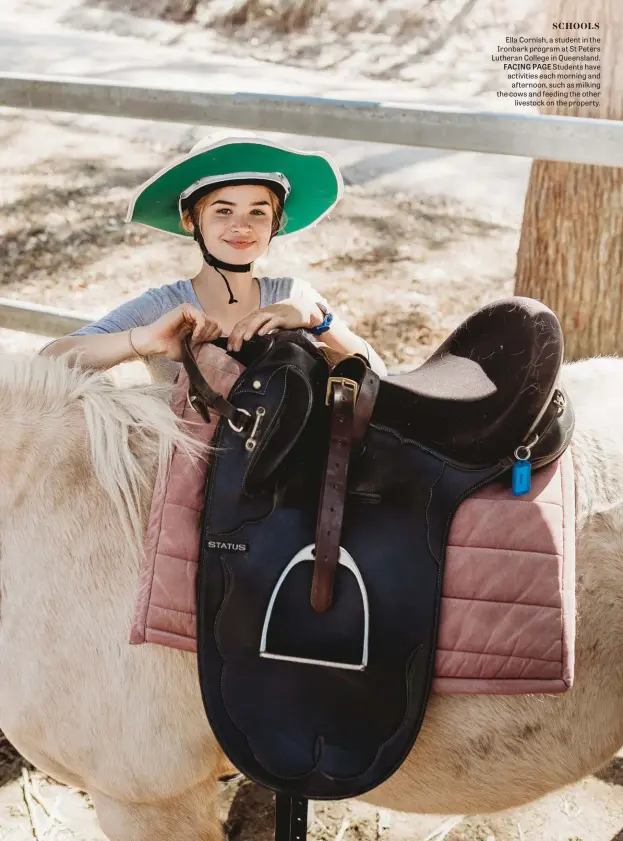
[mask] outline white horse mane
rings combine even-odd
[[[75,424],[75,407],[81,408],[90,445],[90,456],[95,473],[119,513],[126,534],[135,548],[142,546],[142,528],[140,502],[151,489],[148,466],[168,461],[174,448],[178,447],[195,458],[205,451],[170,409],[172,386],[151,384],[119,387],[108,373],[69,366],[65,357],[31,356],[16,354],[2,355],[0,367],[0,419],[10,417],[14,423],[27,417],[31,423],[42,425],[54,418]]]

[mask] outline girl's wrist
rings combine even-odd
[[[149,347],[149,343],[145,334],[145,327],[134,327],[129,330],[128,334],[129,342],[133,355],[133,359],[145,359],[153,353]]]
[[[333,322],[333,315],[325,305],[319,302],[316,302],[316,307],[320,315],[320,319],[315,322],[317,323],[311,323],[307,329],[314,335],[319,336],[323,336],[330,331],[332,320]]]
[[[318,303],[315,303],[313,307],[311,307],[310,312],[310,316],[308,324],[306,325],[307,329],[316,327],[321,324],[325,317],[325,314],[322,310]]]

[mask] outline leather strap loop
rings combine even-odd
[[[190,382],[189,397],[192,405],[202,416],[206,422],[210,422],[209,409],[213,409],[221,415],[231,421],[233,430],[243,432],[247,427],[250,421],[250,416],[236,407],[218,392],[211,388],[203,376],[196,361],[190,345],[190,334],[182,341],[182,361]]]
[[[353,436],[353,445],[357,446],[362,443],[367,431],[375,405],[380,385],[380,378],[369,366],[365,359],[360,355],[356,355],[344,359],[334,366],[331,373],[331,377],[344,377],[355,380],[358,384],[358,391],[356,403]]]

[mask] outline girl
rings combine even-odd
[[[130,204],[127,219],[176,235],[193,236],[205,258],[196,277],[153,289],[123,304],[99,320],[47,345],[41,353],[55,356],[71,351],[69,358],[89,367],[106,369],[125,361],[141,358],[147,362],[155,380],[173,380],[180,366],[182,339],[191,332],[194,341],[210,341],[224,334],[228,339],[228,350],[239,351],[243,342],[277,328],[289,329],[304,328],[331,348],[346,354],[362,353],[376,372],[385,376],[385,364],[366,341],[354,334],[331,310],[327,302],[307,282],[287,277],[255,277],[253,262],[266,251],[273,237],[289,235],[316,223],[333,209],[343,193],[343,182],[337,166],[327,154],[296,151],[250,134],[206,138],[195,145],[187,156],[160,171],[139,188]]]

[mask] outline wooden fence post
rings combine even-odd
[[[517,262],[515,293],[540,299],[554,310],[561,321],[565,335],[566,357],[571,360],[602,354],[621,354],[623,350],[623,168],[536,160],[533,164],[527,194]],[[543,108],[544,112],[570,116],[595,117],[620,120],[623,116],[623,4],[620,0],[550,0],[543,34],[552,37],[579,36],[599,37],[601,53],[600,97],[596,106]],[[599,30],[554,30],[551,24],[555,22],[599,22]],[[578,80],[576,94],[586,90]],[[593,65],[578,58],[578,64]]]

